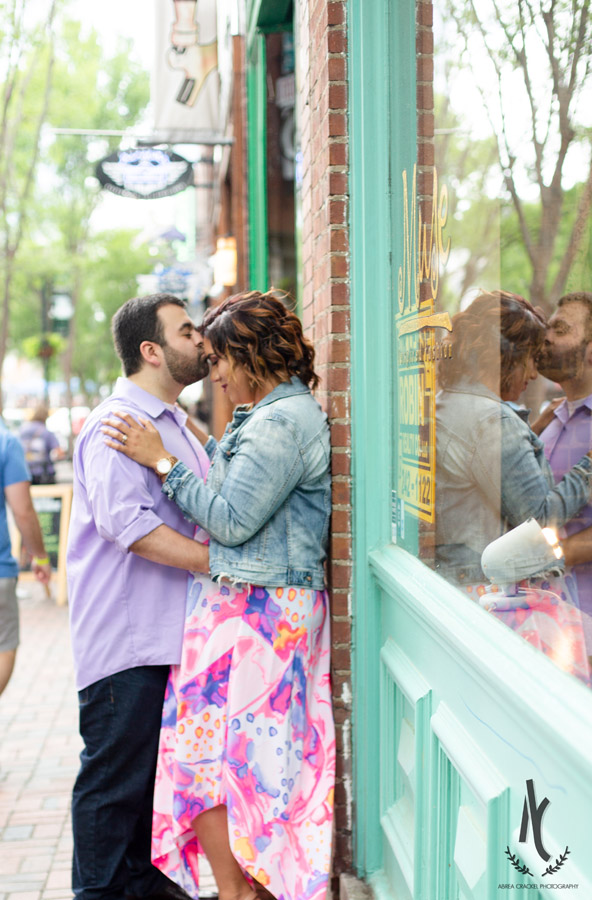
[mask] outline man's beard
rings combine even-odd
[[[545,345],[537,359],[536,365],[540,374],[549,379],[559,383],[571,380],[581,375],[584,367],[584,361],[588,342],[581,342],[580,344],[570,348],[560,349],[554,349],[549,345]]]
[[[200,348],[196,348],[196,354],[193,360],[180,352],[174,349],[167,344],[163,344],[162,348],[165,360],[167,364],[169,372],[176,382],[185,386],[192,384],[205,378],[209,370],[208,362]]]

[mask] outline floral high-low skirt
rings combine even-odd
[[[331,861],[335,744],[330,681],[330,624],[326,592],[295,587],[273,588],[216,584],[205,577],[195,581],[189,593],[182,662],[171,669],[164,704],[154,802],[152,854],[154,864],[190,894],[198,898],[198,856],[202,851],[190,824],[199,813],[221,804],[227,805],[230,848],[244,871],[266,887],[279,900],[321,900],[326,893]]]

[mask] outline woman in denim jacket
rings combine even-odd
[[[314,350],[303,334],[298,318],[273,296],[255,292],[230,298],[206,314],[201,329],[212,378],[238,407],[220,442],[201,436],[212,462],[206,482],[166,452],[154,427],[124,415],[106,423],[110,446],[155,469],[163,479],[163,491],[180,506],[186,517],[209,533],[210,577],[197,574],[189,595],[182,664],[172,668],[165,700],[154,805],[153,860],[167,875],[197,897],[199,851],[206,853],[215,875],[221,900],[240,900],[268,894],[288,900],[318,900],[326,894],[330,860],[335,751],[329,672],[330,634],[324,575],[330,508],[330,445],[327,418],[309,390],[319,382],[313,368]]]
[[[487,543],[533,516],[541,526],[562,526],[589,500],[592,462],[588,453],[556,485],[544,452],[543,444],[527,423],[528,413],[515,405],[529,381],[537,377],[535,361],[545,338],[544,318],[524,298],[501,291],[479,295],[466,310],[454,316],[451,337],[452,357],[442,361],[439,371],[440,390],[436,402],[436,568],[445,577],[460,585],[475,585],[484,580],[479,559]]]

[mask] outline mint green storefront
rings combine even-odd
[[[356,873],[370,884],[376,897],[397,900],[478,900],[522,897],[592,899],[592,856],[589,837],[592,806],[592,698],[587,688],[438,576],[420,558],[429,543],[429,524],[410,508],[401,439],[408,402],[417,403],[400,344],[409,299],[406,284],[415,257],[410,236],[414,226],[412,181],[418,146],[417,121],[416,4],[407,0],[349,0],[348,39],[352,312],[352,387],[355,581],[353,592],[354,648],[354,824]],[[540,823],[540,836],[551,857],[546,863],[535,847],[536,814],[545,797],[549,802]],[[425,488],[415,494],[419,510],[434,486],[427,461]],[[532,782],[535,806],[527,801],[527,783]],[[525,815],[528,823],[527,840],[519,841]],[[543,874],[550,864],[557,871]]]

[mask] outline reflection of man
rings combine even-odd
[[[117,409],[148,418],[159,430],[167,447],[190,467],[205,476],[208,464],[205,451],[185,428],[186,416],[174,403],[183,387],[204,377],[208,367],[198,350],[198,335],[181,301],[172,295],[158,294],[127,301],[113,318],[113,335],[126,377],[118,380],[114,393],[89,416],[78,439],[74,459],[74,496],[68,548],[68,572],[72,639],[80,706],[80,730],[85,744],[73,796],[72,810],[74,838],[73,885],[75,895],[83,900],[103,900],[187,898],[183,892],[150,864],[152,799],[162,707],[169,665],[180,662],[188,570],[203,568],[205,549],[192,539],[194,528],[162,493],[158,475],[105,446],[100,420]]]
[[[542,432],[541,437],[545,444],[545,452],[557,482],[586,453],[592,448],[592,292],[569,293],[560,299],[557,310],[550,319],[545,345],[537,364],[539,371],[546,377],[560,384],[566,395],[564,400],[555,408],[551,422]],[[574,567],[581,609],[592,617],[592,532],[586,536],[584,552],[580,550],[575,558],[566,550],[566,560],[581,562]],[[567,535],[573,535],[592,525],[592,504],[588,504],[564,527]]]
[[[16,592],[18,565],[11,552],[11,543],[8,526],[6,503],[9,506],[26,548],[32,556],[32,570],[36,578],[46,586],[49,582],[51,570],[39,523],[30,494],[30,475],[19,440],[0,424],[0,695],[7,685],[13,670],[19,638],[19,619]]]

